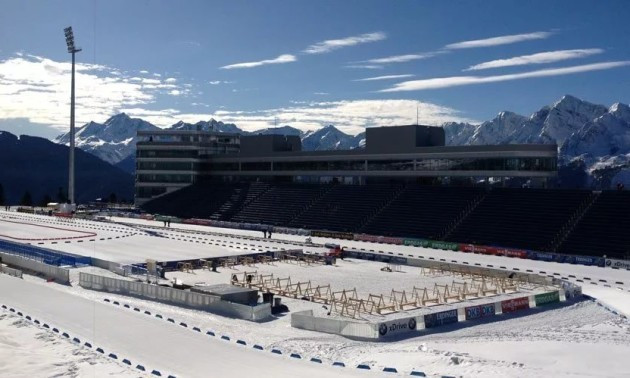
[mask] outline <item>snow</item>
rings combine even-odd
[[[131,377],[138,376],[130,368],[109,359],[95,352],[82,347],[38,327],[21,317],[6,310],[0,310],[0,372],[4,372],[3,376],[10,376],[16,378],[27,378],[49,376],[94,376]]]
[[[209,370],[215,376],[255,376],[264,371],[267,375],[275,377],[331,377],[357,375],[358,373],[346,370],[342,373],[337,369],[327,366],[320,366],[304,361],[298,361],[209,337],[202,333],[196,333],[186,328],[152,317],[103,303],[92,301],[39,284],[6,276],[0,274],[0,285],[7,290],[3,290],[2,301],[58,328],[82,340],[88,340],[95,347],[100,346],[107,352],[116,354],[120,358],[127,358],[136,363],[143,364],[148,370],[157,369],[165,376],[171,374],[188,377],[205,376]]]
[[[27,276],[22,281],[5,276],[0,276],[0,301],[40,317],[90,341],[97,340],[105,349],[177,376],[203,376],[211,367],[218,376],[243,376],[254,374],[306,376],[356,373],[356,369],[333,370],[304,361],[294,361],[286,357],[289,352],[300,353],[304,358],[319,357],[328,365],[333,361],[343,361],[349,366],[365,363],[378,370],[390,365],[406,376],[413,369],[432,375],[448,375],[472,377],[613,377],[626,375],[625,361],[630,350],[630,323],[604,307],[630,315],[630,271],[446,251],[423,248],[338,240],[313,237],[313,243],[335,242],[347,247],[417,256],[508,269],[531,270],[540,274],[561,277],[583,285],[584,293],[597,299],[603,306],[588,300],[542,312],[532,310],[521,316],[506,316],[499,322],[464,324],[396,342],[358,342],[338,336],[291,328],[289,315],[278,316],[271,321],[260,324],[133,298],[85,290],[77,286],[78,269],[71,272],[72,286],[50,284],[37,277]],[[19,215],[34,224],[53,225],[54,221],[77,230],[120,236],[132,230],[139,233],[133,236],[90,243],[45,243],[46,247],[92,255],[94,251],[121,261],[143,260],[155,252],[167,256],[188,256],[221,248],[242,253],[242,247],[252,245],[256,249],[304,248],[317,252],[325,249],[315,246],[303,247],[304,236],[275,234],[272,239],[261,239],[262,232],[179,224],[164,230],[162,223],[137,219],[113,218],[130,225],[75,220],[69,221],[34,215]],[[402,266],[404,273],[380,273],[381,263],[352,260],[339,263],[339,267],[302,267],[286,264],[256,269],[280,273],[342,288],[355,285],[365,291],[388,291],[395,287],[404,288],[413,283],[413,268]],[[273,356],[269,351],[257,354],[247,348],[207,337],[134,311],[103,303],[105,297],[187,323],[190,327],[195,326],[262,345],[265,349],[280,348],[285,356]],[[225,282],[231,270],[219,268],[220,273],[172,273],[188,282]],[[312,308],[313,303],[282,298],[292,311]],[[158,232],[175,239],[147,236],[143,230]],[[97,268],[84,268],[95,274],[112,275]],[[41,231],[50,237],[57,236],[55,231]],[[203,245],[202,241],[219,244]]]
[[[386,272],[381,270],[387,263],[356,259],[338,260],[335,265],[314,265],[308,266],[276,261],[272,264],[257,264],[253,266],[237,266],[233,268],[218,268],[218,273],[205,270],[195,270],[191,273],[185,272],[170,272],[165,276],[170,279],[175,278],[188,284],[204,286],[230,283],[232,273],[242,277],[245,272],[265,275],[272,274],[274,278],[289,278],[292,284],[311,282],[311,287],[330,285],[330,291],[355,290],[359,298],[367,299],[369,294],[382,295],[387,299],[391,294],[392,289],[405,292],[410,300],[414,289],[426,288],[431,295],[435,284],[451,286],[454,281],[471,285],[473,280],[447,274],[427,276],[422,274],[422,268],[402,265],[399,272]],[[474,298],[450,304],[434,305],[429,308],[409,309],[389,314],[361,314],[361,319],[377,322],[388,320],[422,315],[430,312],[443,311],[459,307],[491,303],[501,300],[550,291],[539,288],[520,287],[518,292]],[[283,297],[282,300],[292,311],[296,311],[296,306],[301,310],[312,309],[317,316],[327,316],[329,308],[318,303]],[[333,313],[328,316],[346,319]]]

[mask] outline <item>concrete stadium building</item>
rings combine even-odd
[[[546,186],[547,180],[557,175],[557,145],[530,145],[446,146],[444,130],[439,127],[410,125],[406,126],[366,128],[365,146],[350,150],[302,151],[300,137],[279,135],[245,135],[200,131],[163,130],[138,132],[135,201],[138,206],[151,199],[203,180],[238,181],[334,182],[353,184],[389,181],[473,181],[487,179],[523,178],[533,180],[538,186]]]

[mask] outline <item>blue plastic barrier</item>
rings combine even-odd
[[[332,366],[333,364],[333,366],[344,367],[346,366],[345,363],[341,362],[333,362]]]
[[[423,372],[417,371],[413,371],[409,374],[412,376],[426,377],[426,374]]]
[[[383,372],[393,373],[397,373],[398,372],[396,368],[386,367],[383,370]]]
[[[242,340],[237,340],[236,343],[242,345],[246,345],[246,342]]]
[[[74,266],[81,265],[91,265],[91,258],[64,253],[30,245],[16,243],[4,240],[0,240],[0,251],[35,260],[51,265],[59,266],[62,265]]]
[[[357,369],[371,370],[370,366],[363,364],[359,364],[357,367]]]
[[[292,358],[300,359],[302,358],[301,355],[300,355],[296,353],[291,353],[290,356]]]

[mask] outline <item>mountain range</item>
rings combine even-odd
[[[588,179],[584,186],[606,188],[618,181],[630,183],[630,109],[627,104],[616,103],[609,107],[591,103],[567,94],[553,104],[543,107],[528,117],[508,111],[501,112],[493,119],[480,124],[458,123],[452,122],[441,125],[445,130],[447,145],[469,145],[533,143],[557,144],[559,149],[559,162],[562,167],[570,167],[586,174]],[[158,126],[122,113],[112,117],[102,124],[91,122],[77,129],[77,146],[129,172],[133,171],[136,133],[140,130],[157,130]],[[303,151],[362,148],[365,143],[365,134],[349,135],[330,124],[315,131],[304,132],[288,125],[249,132],[244,131],[233,124],[210,119],[192,124],[181,121],[169,127],[176,130],[209,130],[247,134],[269,134],[298,135],[302,140]],[[69,135],[63,134],[54,140],[59,143],[67,144]]]

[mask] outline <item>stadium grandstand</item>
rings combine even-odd
[[[188,218],[201,218],[275,226],[402,237],[410,237],[571,254],[627,258],[630,254],[629,212],[630,193],[625,192],[552,189],[557,172],[557,145],[445,146],[442,128],[412,125],[408,126],[367,128],[365,147],[346,151],[302,151],[299,137],[275,135],[242,135],[206,132],[140,131],[137,156],[136,203],[148,212]],[[509,188],[510,179],[528,183],[527,188]]]

